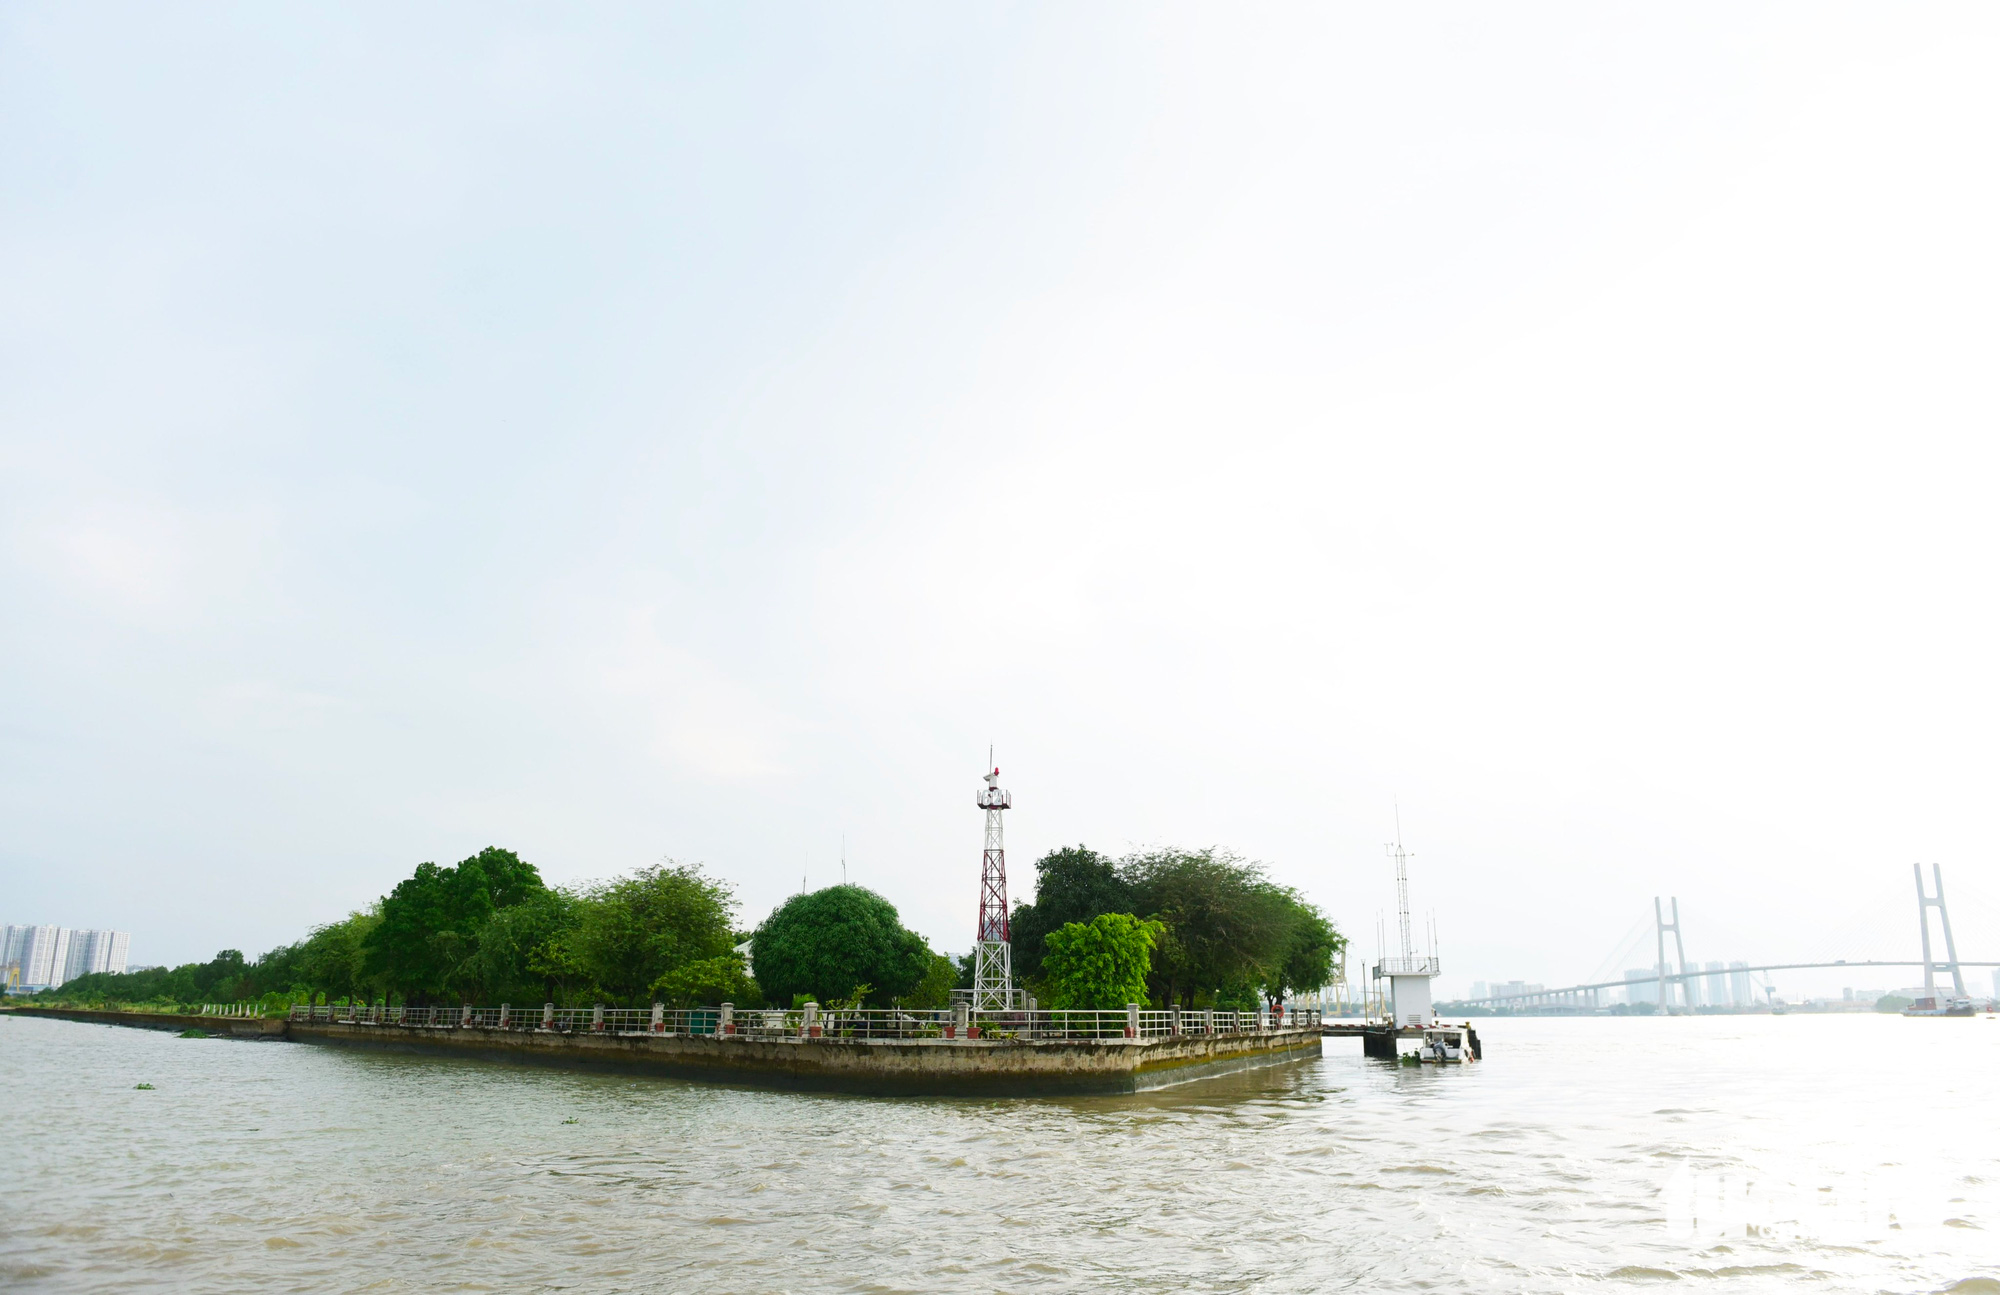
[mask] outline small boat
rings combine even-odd
[[[1403,1053],[1399,1059],[1407,1064],[1461,1064],[1479,1061],[1482,1050],[1476,1033],[1469,1024],[1461,1026],[1436,1025],[1424,1028],[1420,1045],[1414,1053]]]
[[[1902,1015],[1909,1017],[1970,1017],[1976,1014],[1970,998],[1922,998],[1916,1000],[1903,1010]]]

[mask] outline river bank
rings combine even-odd
[[[175,1015],[103,1010],[28,1007],[7,1009],[17,1015],[168,1030],[198,1028],[235,1037],[271,1038],[342,1047],[378,1049],[577,1069],[615,1070],[738,1085],[882,1095],[991,1097],[1137,1093],[1251,1069],[1319,1057],[1321,1039],[1316,1027],[1086,1040],[935,1038],[877,1039],[798,1037],[791,1038],[527,1029]]]
[[[284,1038],[288,1033],[286,1020],[273,1017],[230,1017],[189,1013],[161,1013],[108,1009],[93,1009],[11,1005],[0,1009],[0,1014],[170,1031],[199,1029],[211,1034],[250,1038]]]

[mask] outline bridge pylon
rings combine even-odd
[[[1693,1004],[1687,978],[1688,974],[1678,913],[1677,896],[1670,899],[1673,920],[1669,921],[1664,917],[1660,897],[1655,897],[1657,950],[1656,970],[1657,982],[1657,1007],[1663,1014],[1670,1009],[1666,988],[1668,980],[1667,965],[1665,957],[1665,935],[1670,930],[1675,938],[1678,972],[1673,978],[1678,984],[1683,1007],[1691,1013]]]
[[[1941,969],[1949,972],[1952,981],[1955,1000],[1967,998],[1942,889],[1941,867],[1933,863],[1933,893],[1927,895],[1920,863],[1913,866],[1918,894],[1925,978],[1925,995],[1934,1003],[1936,999],[1936,972]],[[1945,945],[1946,959],[1940,963],[1933,959],[1929,911],[1932,907],[1937,909]]]

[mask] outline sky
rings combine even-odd
[[[1480,980],[1615,977],[1654,895],[1679,898],[1690,958],[1916,957],[1912,862],[1941,863],[1962,955],[2000,960],[1995,563],[2000,265],[2000,14],[1989,6],[1289,5],[8,5],[0,28],[0,919],[128,929],[139,964],[270,948],[377,899],[417,865],[505,845],[568,885],[675,859],[729,882],[748,925],[805,884],[868,884],[941,950],[971,947],[988,747],[1003,773],[1014,894],[1049,848],[1225,847],[1321,904],[1369,959],[1396,906],[1386,844],[1402,832],[1419,928],[1436,923],[1447,994]]]

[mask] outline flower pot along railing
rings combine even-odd
[[[292,1021],[413,1028],[732,1037],[753,1039],[972,1040],[1080,1041],[1252,1033],[1287,1028],[1315,1028],[1320,1024],[1318,1011],[1269,1012],[1128,1008],[1121,1010],[1033,1010],[972,1012],[962,1006],[943,1010],[869,1009],[823,1009],[813,1002],[796,1009],[736,1009],[731,1005],[692,1009],[649,1008],[535,1008],[451,1006],[409,1007],[378,1003],[293,1007]]]

